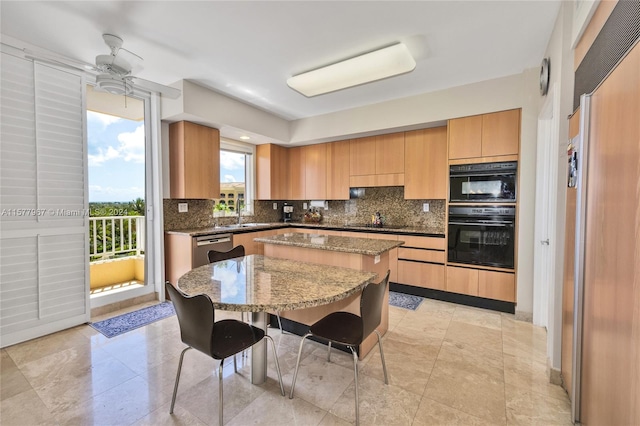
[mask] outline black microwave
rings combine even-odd
[[[500,162],[450,165],[450,191],[449,202],[516,202],[517,161],[510,161],[508,162]]]

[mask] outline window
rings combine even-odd
[[[255,181],[254,176],[254,158],[255,146],[231,140],[221,139],[220,164],[220,199],[216,200],[216,207],[218,211],[224,211],[225,213],[234,215],[239,209],[245,214],[253,214],[253,198]]]

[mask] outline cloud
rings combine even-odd
[[[103,130],[110,125],[118,122],[123,120],[119,117],[114,116],[93,111],[87,111],[88,120],[100,123],[102,126]]]
[[[88,154],[88,162],[89,166],[100,166],[106,161],[121,157],[120,156],[120,153],[115,149],[110,145],[106,150],[101,147],[97,147],[98,154]]]
[[[136,198],[145,198],[144,189],[136,186],[126,187],[116,187],[108,186],[104,187],[100,185],[89,185],[89,192],[90,194],[89,199],[93,201],[103,201],[124,200],[133,200]]]
[[[145,142],[144,125],[140,125],[132,132],[125,132],[118,134],[117,139],[119,143],[117,149],[110,145],[105,149],[101,147],[97,148],[97,154],[88,154],[89,166],[100,166],[107,161],[120,158],[127,162],[144,163],[145,159]]]
[[[229,170],[240,170],[244,171],[245,165],[245,155],[226,151],[220,151],[220,162],[221,168]]]
[[[120,143],[119,151],[123,159],[128,162],[130,161],[138,163],[144,163],[145,157],[145,140],[144,125],[141,125],[136,128],[134,132],[127,132],[119,134],[117,138]]]
[[[238,180],[232,175],[228,174],[227,174],[225,174],[223,180],[224,178],[223,182],[242,182]]]

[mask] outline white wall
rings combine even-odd
[[[553,279],[549,286],[549,307],[547,325],[547,353],[550,367],[559,370],[561,366],[562,301],[564,245],[566,202],[566,180],[567,166],[566,149],[568,138],[568,117],[573,111],[573,90],[574,84],[573,51],[571,47],[574,3],[570,2],[563,2],[544,56],[549,57],[551,62],[550,86],[555,86],[556,93],[560,95],[559,106],[559,122],[557,138],[554,142],[556,150],[550,154],[559,156],[557,173],[558,177],[556,195],[556,227],[554,235],[550,235],[550,239],[553,243],[554,256],[556,260],[555,269],[552,273]],[[543,107],[540,102],[539,113]]]

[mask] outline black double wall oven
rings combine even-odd
[[[515,260],[515,234],[517,161],[508,162],[450,165],[450,200],[448,223],[448,239],[447,258],[449,263],[454,263],[513,269]]]

